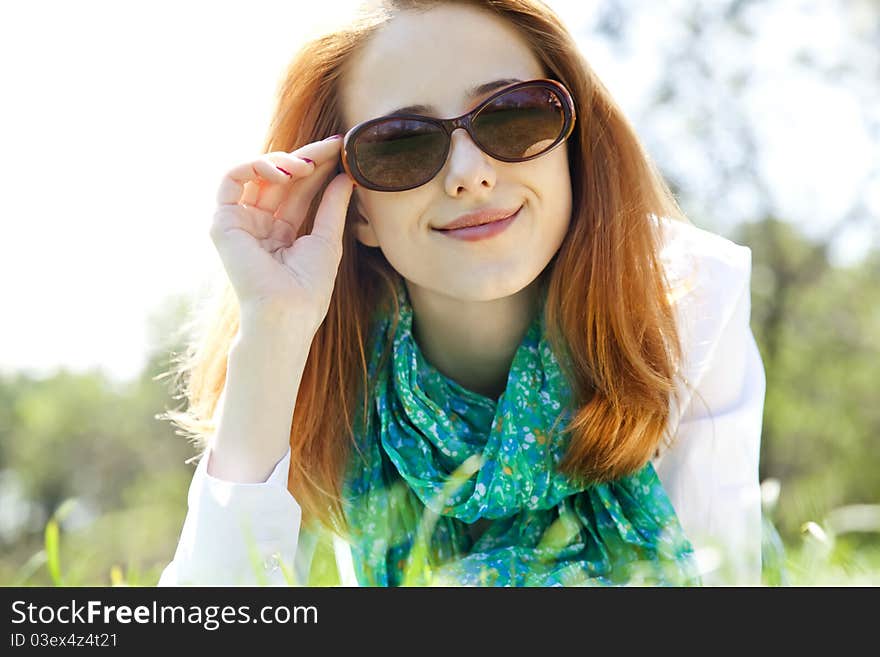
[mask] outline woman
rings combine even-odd
[[[197,438],[203,451],[189,491],[187,515],[174,559],[163,571],[160,584],[305,583],[316,532],[332,530],[343,584],[372,586],[435,585],[760,584],[761,534],[758,458],[765,385],[763,365],[749,327],[751,250],[689,224],[630,126],[556,15],[535,1],[432,2],[392,0],[367,5],[351,25],[304,45],[286,72],[263,156],[232,169],[221,183],[211,234],[230,279],[219,308],[181,366],[189,409],[166,415]]]

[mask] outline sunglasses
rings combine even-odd
[[[356,125],[345,135],[342,150],[342,168],[364,189],[392,192],[408,190],[430,182],[443,167],[449,153],[452,131],[463,127],[482,151],[495,159],[506,162],[524,162],[548,153],[566,140],[573,131],[576,116],[574,103],[568,90],[559,82],[547,78],[520,82],[502,89],[483,101],[469,112],[456,118],[440,119],[412,114],[397,114],[369,120]]]

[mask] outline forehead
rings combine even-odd
[[[542,64],[516,29],[502,19],[470,7],[442,6],[427,12],[403,12],[380,29],[352,62],[341,87],[342,103],[347,129],[360,122],[386,114],[404,106],[425,105],[418,113],[443,117],[459,116],[481,99],[491,94],[490,89],[471,97],[469,92],[489,82],[515,78],[525,80],[546,77]]]

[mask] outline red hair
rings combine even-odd
[[[573,204],[569,233],[545,271],[547,287],[545,318],[550,343],[563,365],[573,391],[570,447],[559,467],[567,475],[605,482],[641,469],[655,454],[665,436],[682,352],[675,320],[673,293],[660,261],[661,229],[651,216],[687,221],[625,116],[587,62],[561,20],[543,3],[531,0],[451,0],[456,3],[481,8],[512,24],[523,36],[552,78],[566,85],[576,104],[578,119],[568,144]],[[303,524],[317,521],[341,536],[349,535],[341,498],[342,476],[353,445],[353,403],[369,408],[367,376],[369,321],[377,306],[394,298],[394,279],[399,276],[379,250],[360,245],[351,229],[357,205],[351,200],[343,240],[343,254],[327,316],[314,337],[295,404],[290,436],[291,458],[288,487],[303,510]],[[282,80],[263,152],[290,151],[329,135],[345,131],[339,99],[346,66],[376,31],[399,11],[432,9],[443,2],[419,0],[388,0],[367,5],[349,24],[306,42],[293,57]],[[239,325],[239,307],[228,279],[215,307],[206,310],[203,334],[194,337],[172,371],[189,405],[185,412],[168,411],[163,415],[190,434],[202,450],[208,446],[215,427],[212,419],[225,382],[227,356]],[[323,188],[317,194],[299,234],[310,233]]]

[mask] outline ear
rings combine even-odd
[[[355,218],[355,222],[353,228],[357,239],[366,246],[374,247],[378,247],[379,243],[372,224],[366,219],[363,213],[358,199],[355,198],[356,207]]]

